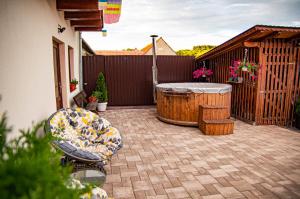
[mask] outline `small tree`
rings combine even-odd
[[[100,72],[98,78],[96,82],[96,88],[94,92],[93,93],[94,96],[98,98],[97,99],[101,102],[107,102],[108,100],[108,93],[106,85],[105,78],[102,72]]]

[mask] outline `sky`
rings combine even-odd
[[[115,24],[105,24],[105,28],[108,32],[107,37],[102,37],[101,32],[83,32],[83,37],[92,48],[94,50],[120,50],[128,48],[142,48],[151,41],[150,34],[156,34],[163,37],[174,50],[185,49],[190,49],[196,45],[206,45],[204,44],[218,45],[226,41],[249,28],[257,24],[272,25],[295,26],[300,26],[300,0],[249,0],[245,1],[237,0],[123,0],[120,21]]]

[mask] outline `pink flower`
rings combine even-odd
[[[195,78],[195,79],[205,75],[206,76],[210,76],[214,73],[213,72],[211,69],[207,69],[202,67],[203,68],[200,68],[194,71],[193,74],[193,78]]]

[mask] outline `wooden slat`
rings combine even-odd
[[[58,10],[63,11],[61,10],[68,11],[84,11],[82,10],[89,11],[95,11],[99,10],[98,5],[98,1],[96,0],[60,0],[56,0],[57,11]]]
[[[66,20],[98,20],[102,19],[102,11],[98,10],[99,11],[81,11],[77,12],[73,11],[68,11],[64,12],[64,16]]]
[[[293,123],[294,106],[296,99],[300,94],[300,80],[299,73],[300,69],[299,62],[299,51],[297,38],[291,43],[289,39],[275,38],[273,37],[283,37],[284,34],[274,33],[268,35],[264,34],[264,41],[258,44],[259,48],[249,48],[249,60],[258,63],[262,66],[258,72],[258,80],[253,82],[249,80],[249,74],[245,73],[240,73],[244,80],[242,84],[232,84],[233,88],[231,102],[231,111],[232,115],[239,119],[251,122],[255,121],[258,124],[273,124],[285,126],[289,126]],[[214,71],[214,75],[211,79],[212,82],[225,83],[229,76],[228,66],[232,64],[232,60],[243,59],[243,47],[236,45],[209,55],[209,59],[206,60]],[[245,46],[252,46],[249,43]]]
[[[100,31],[103,29],[100,27],[101,28],[97,27],[75,27],[75,29],[74,27],[75,31]]]
[[[78,27],[101,27],[102,25],[101,21],[99,20],[77,20],[73,21],[72,19],[71,24],[71,26]]]

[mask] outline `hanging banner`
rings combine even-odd
[[[116,23],[118,22],[120,17],[121,11],[122,0],[107,0],[107,7],[104,11],[104,23],[109,24]]]

